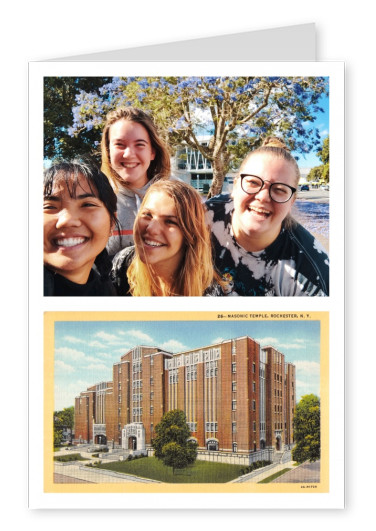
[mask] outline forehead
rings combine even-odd
[[[282,182],[293,186],[296,179],[295,169],[292,163],[282,158],[278,158],[272,155],[266,154],[256,154],[251,156],[241,169],[241,173],[259,176],[264,180],[267,180],[273,182]]]
[[[112,140],[118,138],[141,139],[149,141],[149,134],[146,128],[142,124],[124,119],[122,119],[112,124],[109,130],[109,139]]]
[[[98,193],[94,184],[89,182],[85,176],[81,174],[66,174],[60,171],[54,178],[50,188],[49,195],[70,196],[68,197],[75,198],[83,194],[86,194],[98,196]]]
[[[144,206],[145,209],[151,210],[161,215],[175,215],[176,211],[175,204],[173,198],[165,192],[161,191],[152,191],[148,196],[145,201]]]

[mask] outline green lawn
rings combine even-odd
[[[282,475],[288,471],[292,469],[288,468],[286,468],[279,471],[259,482],[257,482],[261,484],[264,483],[269,483],[275,479]]]
[[[226,483],[240,476],[243,466],[209,462],[197,460],[194,465],[182,470],[176,470],[173,475],[172,468],[166,466],[160,461],[154,457],[144,458],[134,460],[129,462],[123,461],[108,463],[102,463],[97,467],[118,472],[125,473],[169,483]]]

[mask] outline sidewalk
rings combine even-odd
[[[152,480],[110,471],[102,469],[97,469],[75,464],[67,465],[62,466],[55,464],[54,469],[54,483],[75,483],[79,482],[98,483],[128,483],[132,482],[147,483],[159,483],[159,482]]]

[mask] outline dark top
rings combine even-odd
[[[115,296],[116,292],[115,288],[109,278],[102,278],[93,268],[91,271],[88,280],[86,284],[78,284],[71,281],[57,273],[55,273],[45,266],[44,267],[44,296]]]
[[[329,295],[329,258],[322,246],[311,234],[298,223],[293,224],[293,228],[283,226],[279,235],[273,243],[264,250],[257,252],[248,252],[238,244],[232,232],[232,216],[234,208],[232,198],[228,195],[219,195],[206,202],[214,249],[216,267],[227,284],[227,295],[240,296],[325,296]]]

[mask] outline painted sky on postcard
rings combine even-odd
[[[74,404],[74,398],[91,385],[108,380],[112,380],[112,364],[120,360],[121,355],[137,345],[156,346],[173,353],[206,346],[224,340],[247,335],[259,342],[261,346],[272,345],[284,354],[286,360],[295,364],[297,371],[297,401],[303,395],[310,393],[320,394],[319,384],[320,368],[320,321],[314,321],[157,321],[107,321],[83,321],[65,322],[55,322],[55,411]]]

